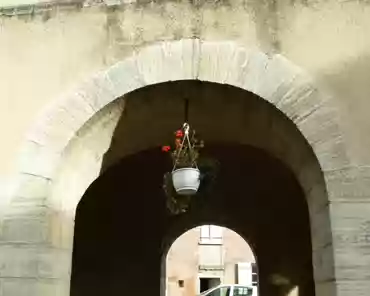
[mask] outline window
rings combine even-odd
[[[252,263],[252,284],[253,286],[257,286],[258,284],[258,276],[257,267],[256,263]]]
[[[230,296],[230,287],[221,287],[219,288],[218,288],[206,295],[209,296]]]
[[[233,296],[249,296],[253,295],[253,289],[249,287],[234,287],[233,292]]]
[[[203,244],[222,244],[222,236],[223,228],[219,226],[211,225],[204,225],[200,227],[200,243]]]

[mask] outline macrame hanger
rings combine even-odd
[[[185,142],[187,142],[187,149],[192,149],[192,147],[190,139],[190,133],[189,135],[190,129],[190,125],[188,124],[189,106],[189,102],[188,98],[184,98],[184,121],[183,126],[182,128],[184,132],[184,136],[182,141],[180,150],[178,151],[177,156],[178,157],[184,148],[185,146]],[[177,160],[176,160],[173,167],[173,169],[174,171],[177,165]]]

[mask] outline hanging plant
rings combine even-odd
[[[183,127],[175,132],[175,140],[173,146],[163,146],[161,150],[171,154],[173,165],[172,171],[165,174],[164,179],[163,187],[167,197],[167,206],[172,213],[177,214],[185,212],[189,207],[191,200],[191,196],[203,194],[209,191],[210,185],[214,182],[218,167],[217,163],[209,159],[199,157],[199,150],[204,147],[203,141],[199,141],[195,136],[195,131],[191,131],[189,124],[184,123]]]

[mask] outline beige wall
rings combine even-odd
[[[280,52],[314,77],[332,94],[341,108],[346,139],[350,146],[353,160],[359,163],[370,163],[370,154],[367,148],[370,142],[367,94],[370,90],[366,78],[370,71],[369,55],[370,41],[367,34],[370,28],[370,7],[361,1],[355,2],[322,1],[304,5],[297,0],[294,5],[287,5],[291,1],[279,0],[276,8],[262,4],[266,1],[248,1],[243,7],[238,0],[232,0],[229,6],[207,4],[200,10],[196,10],[186,1],[176,4],[172,3],[154,4],[150,6],[140,5],[124,5],[115,12],[100,6],[78,10],[72,5],[31,17],[27,16],[1,17],[0,46],[0,132],[3,138],[0,159],[0,176],[4,177],[14,170],[16,157],[26,133],[41,111],[59,96],[73,89],[82,81],[133,53],[134,49],[159,40],[170,40],[195,36],[208,40],[234,40],[248,48],[257,47],[269,52]]]
[[[174,242],[169,251],[166,258],[167,292],[169,296],[189,296],[194,295],[196,289],[198,270],[198,254],[197,250],[199,239],[199,229],[192,229],[182,235]],[[184,280],[184,287],[180,288],[178,285],[178,280]]]
[[[200,232],[199,228],[195,228],[185,233],[175,241],[168,252],[166,266],[166,274],[168,281],[168,296],[194,296],[197,290],[199,270],[199,249],[202,245],[199,245]],[[220,274],[222,283],[231,284],[235,284],[235,264],[242,262],[256,262],[253,253],[246,241],[236,233],[224,227],[223,232],[223,243],[221,247],[224,261],[224,269]],[[184,289],[178,286],[178,280],[184,280]],[[209,271],[207,274],[213,273]]]
[[[370,162],[369,146],[370,142],[370,119],[368,115],[370,86],[367,78],[370,74],[369,53],[370,6],[364,1],[294,1],[230,0],[193,6],[187,1],[124,5],[117,9],[107,8],[103,5],[79,9],[74,5],[60,5],[35,15],[28,14],[18,15],[19,10],[1,10],[0,23],[0,132],[2,136],[0,159],[0,194],[2,203],[12,183],[10,177],[17,169],[17,162],[22,143],[41,112],[55,103],[59,97],[65,97],[87,79],[132,55],[139,49],[162,42],[195,37],[203,41],[232,41],[245,48],[256,48],[269,54],[280,53],[314,78],[318,87],[333,97],[332,103],[339,108],[341,129],[346,142],[351,162],[349,171],[340,166],[336,167],[332,177],[327,177],[330,198],[337,197],[338,203],[330,203],[330,211],[334,226],[337,269],[335,275],[348,279],[347,270],[357,270],[352,277],[366,284],[357,268],[345,268],[338,273],[340,266],[357,265],[368,271],[368,267],[358,254],[361,250],[350,243],[343,232],[349,229],[354,241],[361,241],[367,230],[362,224],[367,225],[369,191],[367,166]],[[333,286],[325,280],[317,288],[317,295],[333,295],[328,292]],[[31,185],[26,191],[31,195],[48,196],[49,192],[37,192],[39,183]],[[206,77],[213,78],[219,59],[209,63]],[[63,295],[67,295],[69,279],[67,275],[63,281]],[[50,260],[52,266],[57,266],[61,256],[57,255]],[[264,71],[257,56],[251,63],[256,63],[258,71]],[[20,238],[27,237],[28,229],[21,226]],[[310,132],[317,132],[315,127],[307,127],[305,137]],[[356,255],[352,261],[346,259],[351,251]],[[347,290],[347,282],[343,281],[341,291]],[[73,212],[67,215],[72,226]],[[311,223],[322,226],[318,218]],[[319,266],[320,271],[326,274],[326,268]],[[282,76],[286,78],[283,73],[273,73],[277,77]],[[305,108],[301,105],[299,115],[303,114]],[[347,205],[355,199],[359,204]],[[41,184],[49,181],[39,177]],[[257,80],[261,77],[257,76],[249,78]],[[35,295],[41,295],[35,287]],[[332,144],[329,134],[327,143]],[[16,14],[9,18],[5,14]],[[329,159],[335,164],[337,159]],[[15,288],[15,296],[20,292]],[[50,225],[43,222],[42,227]],[[328,278],[332,278],[330,269]],[[359,286],[354,282],[352,287]],[[368,290],[364,285],[363,291]]]

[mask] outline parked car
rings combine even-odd
[[[256,287],[243,285],[239,284],[235,284],[231,285],[220,285],[203,292],[198,296],[257,296],[257,292]]]

